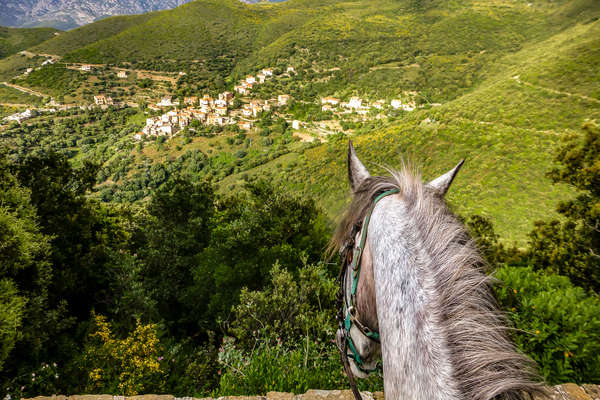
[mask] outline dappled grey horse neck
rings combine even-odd
[[[418,174],[405,165],[399,170],[389,170],[391,177],[372,177],[358,158],[351,142],[348,151],[348,172],[353,199],[332,240],[331,249],[339,249],[350,243],[356,247],[357,233],[368,227],[365,247],[360,255],[360,273],[352,319],[360,325],[370,325],[367,330],[379,329],[377,342],[351,324],[347,332],[338,332],[338,337],[346,338],[358,355],[349,358],[351,373],[358,377],[366,377],[370,367],[375,365],[380,353],[383,366],[385,398],[402,400],[507,399],[523,399],[525,394],[543,391],[534,362],[519,352],[507,335],[507,320],[499,310],[489,288],[492,279],[482,272],[483,259],[462,225],[445,204],[444,197],[462,165],[462,161],[451,170],[428,183],[423,183]],[[342,289],[346,298],[351,287],[347,279]],[[363,309],[376,309],[376,319]],[[373,201],[383,193],[387,194],[374,205]],[[352,276],[352,270],[344,271],[346,276]],[[351,268],[348,262],[342,268]]]

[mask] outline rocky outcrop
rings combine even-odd
[[[218,399],[186,397],[175,397],[171,395],[153,395],[153,394],[133,396],[93,395],[80,395],[64,396],[60,395],[48,396],[40,396],[25,400],[354,400],[351,390],[310,390],[303,394],[298,394],[275,392],[270,392],[263,396],[231,396],[219,397]],[[549,387],[549,397],[535,397],[534,400],[600,400],[600,386],[589,384],[580,386],[570,383]],[[371,393],[369,392],[362,392],[362,396],[364,400],[385,400],[382,392]]]

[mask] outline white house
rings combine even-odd
[[[358,97],[351,97],[348,103],[348,108],[358,109],[361,107],[362,103],[362,99]]]
[[[261,70],[261,73],[268,77],[273,76],[273,72],[272,68],[266,68]]]
[[[281,106],[286,105],[289,101],[291,97],[290,95],[284,94],[282,95],[278,95],[278,104]]]
[[[84,71],[91,71],[92,68],[91,65],[86,64],[82,64],[81,66],[81,70]]]
[[[207,94],[205,94],[200,100],[200,105],[203,106],[212,106],[214,101],[212,97],[211,97]]]
[[[158,135],[171,136],[173,133],[173,126],[169,124],[165,124],[158,127]]]
[[[321,98],[321,104],[329,104],[333,106],[337,106],[340,102],[340,100],[336,98],[330,97],[325,97]]]
[[[290,66],[288,66],[286,70],[287,73],[295,73],[295,71],[294,67]]]
[[[407,112],[414,111],[416,107],[414,103],[411,103],[407,104],[403,104],[402,109],[405,111],[409,111]]]
[[[162,107],[167,107],[175,105],[172,100],[172,96],[166,95],[167,96],[163,96],[161,100],[157,104],[157,106]]]
[[[245,85],[236,85],[234,88],[234,90],[240,94],[245,95],[247,95],[249,91],[248,90]]]
[[[127,78],[128,76],[126,71],[122,70],[118,72],[117,77],[120,78]]]
[[[292,128],[296,130],[300,129],[300,121],[296,120],[293,120],[292,123]]]
[[[226,116],[228,111],[227,107],[225,106],[218,106],[214,108],[216,109],[215,110],[216,114],[222,116]]]
[[[405,111],[413,111],[416,107],[415,103],[413,102],[406,103],[402,103],[402,101],[397,99],[395,99],[391,101],[391,106],[395,109],[401,109]]]
[[[109,96],[99,95],[94,96],[95,105],[113,105],[114,103],[113,99]]]
[[[214,100],[213,104],[214,104],[215,107],[227,107],[228,104],[226,99],[220,97],[219,99]]]
[[[32,112],[30,109],[26,109],[24,112],[13,114],[4,118],[4,120],[9,121],[17,121],[20,125],[23,121],[32,117]]]
[[[252,122],[250,121],[239,121],[238,124],[238,126],[240,129],[249,130],[252,128]]]
[[[247,76],[245,81],[247,82],[245,83],[252,84],[256,83],[256,78],[253,76]]]
[[[252,107],[250,104],[244,104],[242,109],[242,113],[245,117],[249,117],[253,116],[253,112]]]

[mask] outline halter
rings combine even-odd
[[[348,358],[353,359],[357,368],[361,371],[368,374],[380,370],[379,365],[373,369],[368,369],[363,366],[363,362],[350,335],[350,331],[353,325],[357,327],[362,334],[369,339],[378,343],[380,342],[380,337],[378,332],[373,331],[359,321],[355,314],[355,308],[356,292],[360,276],[362,252],[365,246],[370,218],[376,204],[384,197],[398,193],[399,189],[391,189],[380,194],[374,199],[362,223],[354,226],[349,238],[340,251],[340,256],[342,265],[339,276],[340,286],[337,301],[339,307],[337,317],[339,325],[337,340],[343,365],[350,382],[356,400],[362,400],[351,371]],[[347,265],[349,261],[353,272],[350,299],[346,299],[345,290],[347,274]],[[355,236],[362,229],[359,245],[355,246]]]

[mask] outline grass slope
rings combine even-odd
[[[0,59],[4,58],[8,56],[36,45],[55,36],[55,33],[60,32],[56,29],[52,28],[36,28],[28,29],[1,27],[0,25]]]
[[[558,202],[574,194],[568,187],[551,184],[544,174],[552,167],[554,151],[565,133],[577,131],[586,118],[600,118],[600,100],[596,94],[600,88],[600,80],[596,70],[582,72],[579,66],[597,64],[600,60],[597,55],[600,21],[585,24],[578,24],[543,41],[525,47],[520,51],[501,60],[489,71],[496,71],[473,91],[441,106],[408,115],[381,131],[355,137],[358,154],[375,173],[385,173],[380,166],[399,167],[403,157],[414,160],[421,168],[424,177],[430,179],[450,168],[462,158],[468,159],[448,197],[454,208],[463,215],[477,213],[491,217],[502,237],[522,244],[531,228],[532,221],[556,216],[554,209]],[[345,157],[346,140],[337,143],[333,142],[308,150],[295,160],[292,171],[284,172],[272,162],[246,174],[268,177],[294,188],[297,192],[315,196],[332,217],[339,215],[349,198],[346,180]],[[224,182],[224,187],[239,181],[239,176],[230,176]],[[519,81],[512,78],[518,74]]]
[[[214,1],[203,0],[184,5],[174,10],[163,11],[144,15],[145,20],[137,19],[134,25],[115,34],[77,49],[66,55],[67,60],[82,60],[99,63],[126,61],[141,61],[159,58],[174,60],[183,60],[202,59],[224,55],[234,56],[245,53],[253,45],[252,41],[258,26],[263,22],[259,13],[251,11],[248,6],[234,0]]]
[[[41,105],[42,101],[39,97],[28,94],[17,90],[13,88],[2,85],[0,85],[0,103],[9,104],[14,104],[37,105]]]
[[[61,55],[61,56],[92,43],[111,37],[133,26],[141,24],[152,17],[154,13],[125,16],[119,16],[107,18],[82,27],[65,32],[58,36],[31,49],[31,52]]]

